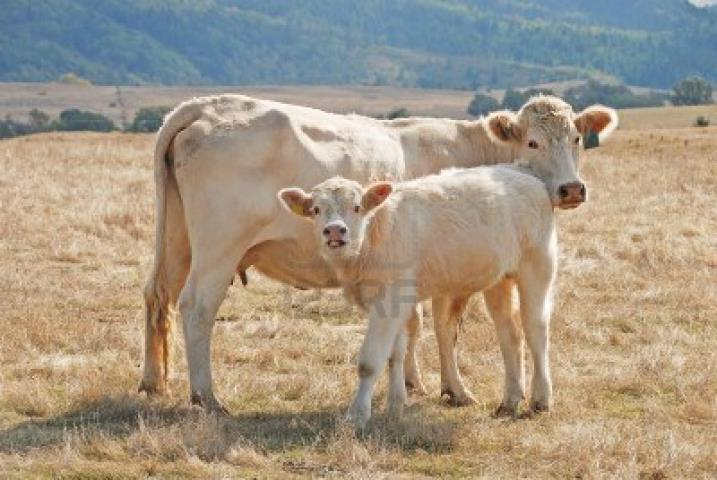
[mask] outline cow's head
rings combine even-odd
[[[389,182],[376,183],[364,189],[359,183],[340,177],[334,177],[319,184],[308,193],[297,187],[286,188],[279,191],[278,198],[285,208],[291,212],[314,222],[316,234],[322,247],[321,252],[326,258],[339,258],[348,259],[358,254],[364,238],[369,214],[386,200],[393,190]]]
[[[487,118],[488,130],[496,141],[513,144],[518,150],[517,162],[529,167],[546,183],[553,206],[561,208],[575,208],[587,199],[587,190],[578,173],[580,146],[584,143],[594,146],[609,135],[617,127],[618,121],[617,113],[613,109],[599,105],[591,106],[578,114],[574,113],[570,105],[555,96],[537,96],[528,101],[517,114],[509,111],[494,112]]]

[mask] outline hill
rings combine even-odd
[[[200,1],[46,0],[5,0],[0,15],[0,81],[47,81],[71,71],[100,84],[358,84],[445,88],[524,85],[597,75],[614,77],[631,84],[654,87],[669,87],[678,79],[695,72],[717,81],[714,46],[717,42],[717,8],[698,8],[684,0],[591,1],[587,0],[370,0],[359,2],[352,0],[204,0]]]

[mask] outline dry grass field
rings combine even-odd
[[[558,213],[562,253],[552,332],[551,358],[556,396],[552,412],[530,419],[514,420],[491,418],[502,392],[502,362],[494,330],[478,297],[472,302],[460,339],[460,365],[479,405],[453,409],[438,398],[440,383],[432,321],[428,316],[420,349],[429,396],[413,397],[404,419],[395,425],[384,421],[385,385],[379,387],[377,417],[369,430],[358,436],[341,421],[355,387],[355,358],[365,324],[361,315],[345,306],[338,292],[297,291],[250,274],[250,285],[231,287],[216,324],[213,354],[217,393],[232,412],[231,418],[215,418],[189,406],[181,334],[176,340],[176,368],[171,380],[173,395],[166,400],[148,400],[137,393],[143,344],[141,288],[150,267],[153,244],[152,136],[117,134],[48,134],[0,141],[0,466],[0,478],[290,478],[299,477],[370,478],[473,477],[498,478],[716,478],[717,463],[717,128],[653,128],[667,112],[651,109],[625,123],[650,129],[620,129],[604,147],[585,153],[584,176],[592,191],[591,201],[577,210]]]

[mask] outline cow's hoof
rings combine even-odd
[[[361,430],[365,429],[367,425],[371,415],[370,411],[364,408],[360,408],[356,406],[352,406],[349,410],[346,417],[347,421],[353,425],[356,430]]]
[[[448,388],[444,388],[441,392],[441,397],[447,397],[447,405],[454,407],[462,407],[471,406],[477,404],[476,400],[470,392],[465,391],[459,394],[457,394],[452,390]]]
[[[214,414],[220,416],[230,416],[229,411],[218,401],[213,397],[206,399],[198,392],[193,392],[190,397],[190,404],[193,406],[197,406],[202,408],[208,413]]]
[[[412,395],[424,396],[428,393],[426,389],[422,382],[418,381],[408,380],[408,378],[405,382],[407,392]]]

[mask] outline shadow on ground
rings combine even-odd
[[[132,395],[122,395],[103,398],[51,418],[29,420],[0,432],[0,453],[23,453],[37,448],[57,446],[65,442],[68,435],[81,434],[99,435],[103,438],[122,439],[142,430],[149,431],[176,427],[184,433],[185,444],[195,444],[197,440],[210,442],[213,446],[201,456],[220,457],[237,442],[248,442],[256,448],[266,451],[275,451],[311,445],[325,445],[342,435],[353,435],[353,431],[343,420],[345,411],[340,409],[294,412],[243,412],[227,417],[206,414],[200,409],[160,400],[155,401]],[[357,435],[360,440],[377,441],[387,446],[406,451],[420,449],[436,452],[445,452],[453,449],[456,423],[444,418],[432,418],[423,412],[420,406],[409,407],[401,422],[388,423],[384,416],[377,415],[367,430]]]

